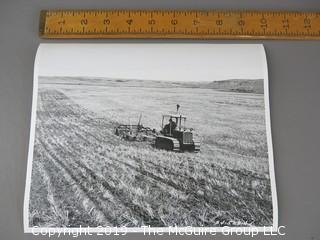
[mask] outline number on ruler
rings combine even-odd
[[[111,19],[104,19],[103,22],[104,25],[109,25],[111,21],[109,20]]]
[[[288,29],[289,27],[289,20],[288,19],[284,19],[283,21],[282,19],[283,28]]]
[[[193,25],[196,26],[200,24],[200,21],[196,19],[193,20]]]
[[[218,26],[222,26],[223,24],[223,20],[222,19],[218,19],[217,21],[216,19],[216,25]]]
[[[241,20],[238,21],[238,25],[240,26],[244,26],[245,25],[245,21],[241,19]]]
[[[263,28],[267,28],[268,26],[267,19],[263,17],[260,19],[260,27]]]
[[[171,22],[172,25],[177,25],[178,22],[177,19],[172,19]]]
[[[154,25],[156,23],[155,19],[149,19],[148,22],[149,25]]]
[[[306,17],[304,20],[304,28],[307,28],[305,29],[311,28],[311,19],[310,19]]]
[[[81,25],[87,25],[88,23],[88,19],[81,19],[81,22],[80,20]]]

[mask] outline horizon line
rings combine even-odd
[[[115,78],[96,76],[76,76],[58,75],[38,75],[38,77],[55,77],[74,78],[93,78],[111,80],[118,80],[137,81],[147,81],[166,82],[182,82],[186,83],[195,82],[212,82],[216,81],[235,80],[264,80],[264,78],[263,77],[259,78],[226,78],[214,80],[205,80],[195,81],[197,80],[192,81],[188,81],[174,80],[175,81],[170,80],[166,80],[150,79],[146,79],[128,78]]]

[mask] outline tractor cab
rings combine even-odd
[[[163,149],[178,152],[185,151],[200,152],[200,142],[193,137],[194,133],[192,128],[190,129],[186,127],[186,116],[179,114],[179,109],[180,105],[177,104],[177,114],[170,114],[162,115],[162,119],[161,128],[160,134],[156,137],[155,142],[155,147],[159,149]]]
[[[184,145],[189,145],[194,143],[193,140],[193,134],[192,129],[190,129],[186,128],[186,116],[180,115],[174,115],[168,114],[170,115],[163,115],[162,118],[162,129],[161,133],[165,136],[173,138],[178,140],[179,141],[181,146]]]
[[[164,135],[171,136],[173,136],[177,131],[180,132],[186,130],[186,117],[181,115],[173,114],[167,114],[169,115],[164,115],[162,116],[161,131]]]

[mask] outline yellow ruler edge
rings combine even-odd
[[[116,38],[121,39],[125,38],[140,39],[154,38],[163,39],[285,39],[320,40],[320,12],[273,11],[261,11],[203,10],[42,10],[40,16],[39,37],[49,39],[71,39]]]

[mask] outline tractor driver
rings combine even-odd
[[[165,125],[164,130],[164,132],[168,134],[172,133],[173,129],[174,131],[176,127],[176,124],[172,119],[171,117],[169,120],[169,123]]]

